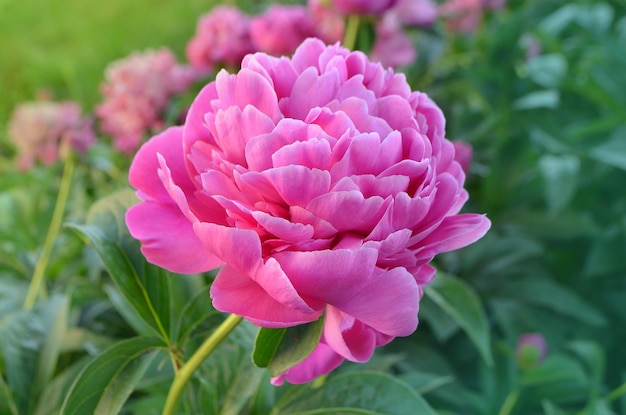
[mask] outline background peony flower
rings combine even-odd
[[[317,36],[317,30],[314,22],[306,7],[295,5],[281,5],[277,4],[269,7],[264,14],[257,16],[252,19],[250,30],[252,42],[256,50],[274,55],[291,54],[306,38]]]
[[[439,14],[438,5],[432,0],[398,0],[395,6],[386,13],[384,17],[386,19],[391,17],[396,20],[401,24],[407,26],[420,26],[427,27],[432,25],[436,20]]]
[[[376,38],[370,56],[372,60],[380,62],[384,66],[397,67],[409,65],[415,61],[417,57],[417,51],[412,40],[394,18],[388,18],[387,16],[376,24]]]
[[[309,357],[272,381],[277,384],[285,380],[295,383],[306,382],[337,367],[344,359],[365,363],[376,349],[398,336],[407,336],[416,329],[418,306],[423,286],[433,278],[436,270],[428,264],[437,253],[464,247],[482,237],[491,225],[484,215],[458,213],[469,196],[463,187],[464,173],[454,158],[454,145],[445,138],[445,121],[442,112],[425,94],[411,91],[405,77],[368,60],[366,55],[310,38],[299,47],[291,59],[258,53],[244,58],[240,72],[232,75],[223,71],[201,91],[192,104],[184,127],[173,127],[154,137],[139,150],[128,175],[142,202],[128,210],[125,220],[132,235],[140,241],[147,260],[173,271],[183,273],[203,272],[222,265],[210,290],[216,309],[240,315],[260,326],[277,328],[295,326],[325,317],[322,341]]]
[[[8,126],[8,135],[14,142],[18,151],[18,166],[23,170],[27,170],[33,167],[37,160],[46,165],[51,165],[58,160],[60,146],[65,143],[80,153],[84,153],[94,143],[96,138],[92,129],[92,119],[81,116],[81,110],[78,104],[70,101],[57,102],[45,101],[22,103],[13,110]]]
[[[318,34],[318,37],[328,44],[342,41],[345,33],[345,21],[344,16],[336,11],[327,0],[308,0],[307,4]]]
[[[194,37],[188,42],[186,50],[187,58],[192,66],[206,72],[216,65],[223,64],[233,67],[238,66],[245,55],[254,51],[250,37],[250,17],[235,7],[226,5],[216,7],[199,19]]]
[[[469,33],[475,31],[482,21],[483,13],[483,0],[448,0],[440,6],[440,15],[444,18],[445,23],[449,30],[458,33]]]
[[[163,128],[162,114],[173,95],[184,91],[197,79],[198,73],[191,68],[178,64],[174,55],[169,49],[163,48],[157,51],[147,51],[143,53],[133,53],[128,57],[114,62],[107,67],[105,83],[100,87],[105,100],[95,110],[101,122],[101,130],[113,136],[115,148],[124,153],[130,153],[136,150],[148,131]]]
[[[397,0],[327,0],[333,4],[336,10],[344,14],[357,14],[361,15],[368,14],[380,15],[395,5]]]

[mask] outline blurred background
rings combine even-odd
[[[484,6],[476,23],[468,28],[455,27],[451,16],[441,15],[430,25],[405,29],[417,58],[398,66],[415,90],[425,91],[442,107],[447,118],[449,140],[461,140],[472,147],[466,185],[471,196],[465,210],[486,213],[494,225],[485,238],[469,248],[437,257],[436,267],[455,281],[426,293],[420,310],[421,326],[412,337],[395,340],[363,368],[345,364],[341,371],[370,369],[388,373],[407,383],[442,414],[626,414],[626,48],[626,3],[622,0],[510,0],[493,7]],[[137,332],[113,288],[105,281],[103,265],[75,234],[61,228],[46,270],[46,292],[68,299],[68,310],[61,314],[59,302],[30,315],[19,312],[48,231],[61,181],[63,163],[40,165],[25,170],[17,165],[18,146],[9,133],[10,118],[19,103],[40,99],[77,102],[88,115],[103,101],[102,86],[108,64],[138,51],[170,47],[178,61],[186,62],[185,47],[195,32],[198,19],[218,2],[206,0],[112,0],[101,2],[74,0],[0,0],[0,334],[12,334],[13,344],[1,336],[0,390],[17,404],[0,404],[0,413],[56,413],[60,397],[51,400],[49,411],[23,402],[44,397],[44,384],[32,391],[27,384],[43,370],[36,365],[49,346],[47,342],[55,316],[65,316],[70,322],[43,379],[55,379],[87,354],[96,354],[115,339],[128,338]],[[129,188],[126,177],[132,154],[114,150],[109,134],[97,134],[97,140],[76,167],[63,221],[83,223],[91,206],[102,197]],[[164,117],[166,123],[176,123],[186,103],[210,76],[179,94]],[[229,1],[251,14],[263,12],[269,2]],[[16,334],[15,320],[33,326],[28,333]],[[156,390],[144,385],[143,398]],[[372,48],[371,40],[356,44]]]

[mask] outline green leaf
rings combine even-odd
[[[604,351],[600,345],[594,342],[588,341],[578,340],[570,343],[569,347],[584,363],[589,373],[588,379],[590,380],[591,385],[599,390],[602,388],[602,382],[605,376],[606,364],[606,357]]]
[[[461,279],[438,271],[436,278],[424,289],[425,294],[458,323],[475,345],[486,364],[493,365],[493,360],[490,343],[490,333],[487,321],[480,299],[473,289]]]
[[[256,329],[251,323],[243,321],[237,327],[220,346],[219,350],[208,357],[199,369],[197,378],[201,380],[197,393],[200,397],[197,410],[188,412],[199,413],[207,415],[238,415],[244,413],[263,382],[269,383],[267,372],[256,367],[250,359],[250,355]]]
[[[153,265],[147,263],[140,252],[138,242],[129,235],[124,223],[124,216],[126,211],[136,200],[131,191],[122,191],[102,199],[95,203],[90,210],[86,225],[68,224],[91,244],[101,259],[115,284],[120,292],[137,313],[154,331],[168,343],[169,339],[170,306],[168,296],[170,275],[165,271]]]
[[[160,338],[153,337],[136,337],[119,342],[94,358],[81,372],[74,382],[63,404],[61,415],[104,414],[118,414],[123,405],[148,366],[155,353],[147,353],[155,349],[167,347]]]
[[[553,89],[549,89],[547,90],[536,91],[527,94],[514,101],[513,108],[520,110],[525,110],[543,108],[557,108],[560,102],[560,96],[558,91]]]
[[[626,171],[626,128],[622,128],[614,133],[609,141],[597,146],[590,151],[590,155],[595,159],[601,162],[621,169]]]
[[[550,384],[552,383],[557,384],[566,381],[574,381],[583,384],[586,382],[586,375],[577,361],[568,357],[560,355],[549,356],[542,364],[529,369],[524,372],[521,378],[521,384],[524,386],[534,386]]]
[[[85,356],[57,375],[47,384],[42,392],[36,408],[32,415],[45,415],[58,414],[64,399],[73,383],[90,359],[90,356]]]
[[[504,292],[512,298],[520,299],[535,306],[540,306],[563,315],[576,319],[580,322],[598,327],[606,324],[606,318],[594,306],[589,304],[585,301],[574,291],[552,280],[545,278],[527,278],[521,281],[512,281],[504,286]]]
[[[17,415],[19,414],[17,407],[14,400],[12,392],[10,388],[1,375],[0,377],[0,413],[4,414]]]
[[[56,366],[67,324],[68,302],[67,298],[63,296],[54,296],[47,300],[38,302],[32,310],[19,310],[4,316],[0,323],[0,347],[4,361],[5,373],[17,407],[20,413],[30,413],[36,404],[42,390],[50,380]]]
[[[570,155],[562,155],[558,156],[550,155],[545,155],[539,161],[539,166],[543,176],[545,184],[545,196],[550,212],[555,213],[560,211],[568,205],[575,194],[578,186],[578,175],[580,168],[580,161],[576,156]]]
[[[259,367],[267,367],[272,376],[276,376],[305,359],[315,348],[319,342],[322,334],[324,323],[324,316],[316,321],[310,323],[288,328],[278,329],[260,328],[254,345],[253,358],[254,363]]]
[[[543,54],[530,59],[526,64],[526,68],[528,75],[533,81],[542,86],[549,89],[558,87],[567,72],[567,62],[562,54]]]
[[[320,387],[316,389],[310,387],[300,394],[287,396],[287,402],[279,401],[271,414],[276,415],[326,415],[349,414],[385,415],[405,415],[409,414],[430,415],[436,415],[436,413],[425,400],[408,385],[397,378],[384,373],[374,372],[358,371],[331,377]]]

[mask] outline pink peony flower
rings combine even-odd
[[[92,119],[81,117],[81,110],[78,104],[70,101],[56,102],[44,101],[22,103],[15,108],[9,121],[8,128],[9,137],[14,141],[18,151],[18,166],[23,170],[31,169],[37,160],[46,165],[51,165],[58,160],[60,147],[65,144],[72,148],[80,153],[84,153],[96,140],[92,127]]]
[[[252,19],[250,30],[252,42],[256,50],[274,55],[291,54],[307,37],[315,37],[317,33],[316,27],[314,22],[306,7],[295,5],[271,5],[263,15],[257,16]]]
[[[201,16],[198,22],[195,36],[187,43],[187,57],[192,66],[204,71],[209,71],[215,64],[224,64],[232,67],[238,66],[245,55],[254,51],[250,37],[250,18],[234,6],[217,6],[211,12]]]
[[[398,0],[395,6],[385,14],[384,18],[387,19],[391,17],[396,20],[401,24],[407,26],[423,26],[427,27],[432,25],[437,19],[439,12],[437,3],[432,0]]]
[[[361,15],[368,14],[380,15],[394,6],[397,0],[326,0],[331,2],[338,11],[344,14],[357,14]]]
[[[442,112],[425,94],[411,91],[405,77],[368,60],[364,54],[309,38],[299,47],[292,58],[278,58],[259,53],[245,57],[240,72],[232,75],[222,71],[202,90],[192,104],[184,127],[171,128],[153,138],[139,150],[128,175],[142,202],[127,211],[126,222],[132,235],[141,241],[143,254],[153,263],[179,273],[203,272],[222,265],[210,290],[216,309],[240,315],[260,326],[275,328],[299,325],[325,317],[323,336],[315,352],[272,382],[306,382],[337,367],[345,359],[357,362],[368,361],[376,348],[399,336],[409,336],[417,327],[417,314],[423,286],[433,278],[436,270],[428,264],[437,253],[462,248],[483,236],[491,225],[484,215],[458,213],[469,196],[463,187],[464,173],[454,158],[454,145],[445,138],[445,121]]]
[[[469,33],[475,31],[482,21],[483,13],[483,0],[447,0],[440,8],[440,15],[445,18],[445,23],[448,29],[456,33]]]
[[[96,108],[96,113],[100,119],[102,131],[113,136],[115,148],[124,153],[130,153],[136,150],[148,131],[163,128],[162,113],[166,108],[172,96],[186,90],[199,74],[194,69],[177,64],[174,54],[164,47],[158,51],[149,51],[142,53],[134,53],[128,57],[114,62],[106,69],[106,79],[101,89],[105,101]]]
[[[473,150],[472,146],[468,143],[464,141],[460,140],[454,140],[453,143],[455,151],[455,155],[454,158],[461,166],[466,175],[468,174],[472,159],[473,154]]]
[[[344,16],[333,9],[327,0],[308,0],[307,6],[314,22],[319,38],[329,44],[342,41],[345,33],[345,23]]]
[[[376,38],[370,56],[372,60],[380,62],[384,66],[398,67],[408,65],[414,62],[417,57],[417,51],[412,40],[398,23],[395,19],[385,17],[376,24]]]

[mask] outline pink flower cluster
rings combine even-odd
[[[339,41],[343,35],[343,19],[325,12],[322,8],[274,4],[269,7],[262,15],[250,16],[233,6],[219,6],[199,18],[195,36],[187,44],[187,58],[193,66],[204,70],[222,65],[233,67],[239,65],[245,54],[258,51],[274,55],[291,54],[307,37],[318,37],[328,42]]]
[[[238,66],[245,55],[254,51],[250,35],[250,17],[234,6],[220,6],[215,8],[210,12],[200,17],[197,24],[196,33],[192,39],[188,42],[186,51],[187,57],[191,65],[202,70],[212,69],[215,64],[227,65],[231,67]]]
[[[47,101],[37,101],[24,103],[15,108],[8,125],[8,133],[18,149],[18,165],[22,170],[27,170],[33,167],[37,160],[46,165],[50,165],[58,161],[60,148],[65,144],[83,154],[95,141],[95,136],[92,127],[92,120],[81,115],[81,109],[78,104],[70,101],[57,102]]]
[[[475,31],[482,21],[483,17],[484,11],[489,9],[496,10],[500,9],[505,5],[505,0],[447,0],[441,7],[441,13],[445,20],[445,23],[449,30],[458,33],[469,33]]]
[[[95,111],[101,122],[100,126],[102,131],[113,136],[115,148],[124,153],[131,153],[136,150],[148,132],[164,128],[161,116],[173,95],[184,91],[197,79],[197,73],[194,69],[178,64],[174,55],[169,49],[163,48],[157,51],[147,51],[143,53],[133,53],[128,57],[111,63],[106,70],[106,79],[101,88],[104,100]]]
[[[144,144],[133,161],[128,178],[142,201],[127,212],[126,221],[131,234],[141,241],[142,251],[149,261],[178,273],[197,273],[221,267],[210,292],[217,310],[237,314],[262,327],[279,328],[299,325],[325,317],[323,335],[316,349],[307,358],[273,380],[274,384],[306,382],[337,367],[345,359],[359,363],[370,359],[376,347],[389,343],[394,337],[411,335],[417,326],[418,304],[424,287],[436,274],[430,262],[437,253],[458,249],[480,239],[491,225],[484,215],[458,213],[469,196],[463,186],[465,174],[456,160],[453,144],[445,138],[445,119],[439,107],[423,93],[412,91],[403,76],[370,61],[364,54],[309,38],[296,51],[292,59],[259,53],[246,56],[237,75],[223,71],[196,96],[183,127],[172,127]]]

